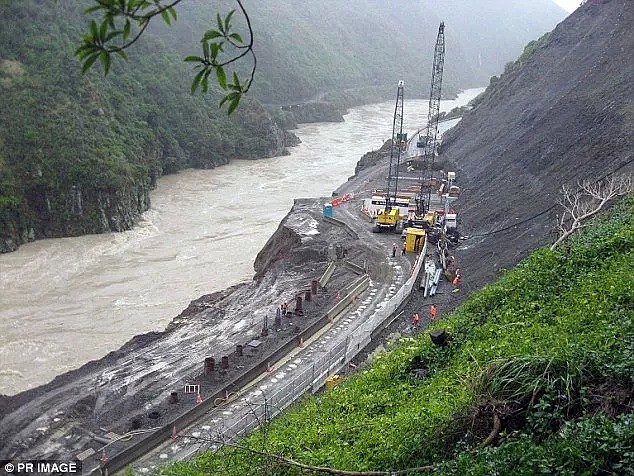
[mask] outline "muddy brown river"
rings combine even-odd
[[[354,171],[355,164],[366,151],[379,148],[391,134],[394,102],[385,102],[352,109],[343,123],[324,123],[303,125],[295,131],[302,141],[288,156],[254,161],[236,161],[213,170],[189,170],[161,178],[151,197],[152,206],[134,229],[126,232],[39,241],[22,246],[18,251],[0,256],[0,393],[11,395],[47,382],[56,376],[116,349],[136,334],[163,329],[192,299],[252,278],[254,258],[290,208],[295,197],[327,196]],[[405,100],[403,122],[413,131],[426,120],[427,101]],[[441,109],[445,111],[468,102],[483,89],[472,89],[461,93],[456,101],[443,101]]]

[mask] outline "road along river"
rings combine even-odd
[[[326,196],[354,172],[354,165],[365,152],[378,148],[390,137],[394,102],[385,102],[351,109],[343,123],[323,123],[302,125],[295,131],[302,141],[288,156],[254,161],[236,161],[213,170],[189,170],[162,178],[151,195],[152,205],[134,229],[126,232],[39,241],[22,246],[18,251],[0,256],[0,393],[12,395],[47,382],[56,376],[116,349],[135,335],[164,328],[192,299],[249,279],[254,275],[252,261],[297,197]],[[413,131],[426,121],[427,101],[406,99],[404,109],[406,130]],[[442,101],[441,110],[445,111],[467,103],[483,89],[472,89],[461,93],[455,101]]]

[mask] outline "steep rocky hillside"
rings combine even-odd
[[[499,78],[494,78],[473,109],[445,139],[441,156],[457,164],[467,187],[459,201],[462,231],[473,237],[463,246],[466,286],[476,286],[484,280],[490,280],[497,270],[515,263],[527,250],[552,238],[557,202],[562,184],[575,185],[579,179],[600,178],[615,171],[632,173],[634,119],[634,60],[631,54],[634,49],[634,2],[630,0],[590,0],[547,35],[527,47],[523,55]]]

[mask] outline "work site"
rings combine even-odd
[[[538,43],[455,116],[442,112],[444,63],[452,61],[442,21],[436,33],[424,124],[407,123],[408,83],[395,77],[390,138],[378,149],[361,156],[352,176],[326,197],[299,198],[254,259],[254,279],[196,299],[161,331],[138,335],[116,351],[59,376],[47,384],[10,396],[0,396],[0,459],[80,461],[84,474],[107,475],[125,471],[144,474],[163,471],[167,464],[192,461],[204,451],[245,450],[247,455],[271,461],[271,474],[319,473],[340,460],[319,457],[314,465],[299,463],[311,448],[267,448],[266,431],[277,416],[306,403],[319,407],[323,395],[345,390],[346,380],[370,375],[391,348],[428,349],[389,371],[392,380],[409,391],[439,375],[452,357],[453,345],[472,346],[466,325],[443,325],[444,319],[487,284],[504,275],[538,246],[556,246],[568,236],[558,201],[564,185],[590,178],[597,182],[617,177],[622,182],[599,207],[611,205],[632,192],[632,60],[620,64],[634,46],[634,9],[631,0],[588,1]],[[533,400],[514,396],[470,403],[469,412],[452,422],[463,433],[437,436],[446,446],[486,448],[516,436],[530,418]],[[389,469],[356,463],[336,474],[397,474],[401,471],[436,472],[440,452],[420,451],[414,470],[405,456],[395,456]],[[632,411],[632,388],[624,376],[611,397],[600,401],[615,419]],[[387,419],[398,403],[385,397],[376,413]],[[263,447],[239,442],[263,428]],[[336,408],[339,413],[373,404],[359,401]],[[631,299],[623,298],[613,312],[631,312]],[[484,323],[489,311],[477,312],[473,322]],[[508,329],[524,326],[522,315],[507,325]],[[188,474],[171,465],[165,474]],[[523,286],[508,286],[509,297]],[[472,357],[480,372],[485,362]],[[495,359],[494,344],[485,350]],[[241,245],[237,232],[236,253]]]

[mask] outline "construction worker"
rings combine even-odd
[[[453,285],[456,286],[460,284],[461,279],[461,275],[457,272],[456,272],[455,276],[452,282]]]
[[[396,243],[393,243],[392,252],[392,257],[395,257],[396,255],[397,248]]]
[[[288,315],[287,314],[288,305],[286,301],[282,303],[281,307],[282,315],[284,316]]]
[[[420,318],[418,313],[414,313],[413,315],[413,319],[412,323],[413,327],[417,328],[419,324]]]
[[[406,253],[406,241],[403,241],[402,246],[402,255],[403,257]]]
[[[430,307],[430,316],[432,321],[436,319],[437,315],[437,309],[435,305],[433,303]]]

